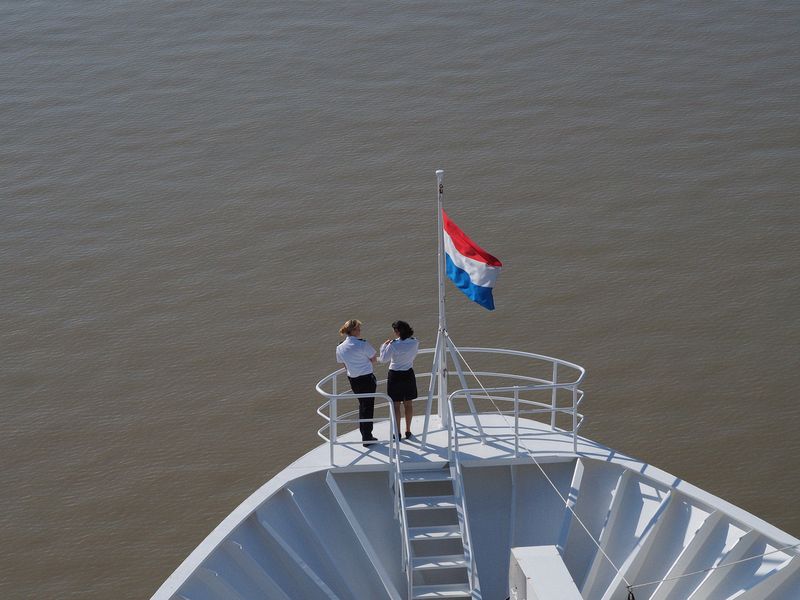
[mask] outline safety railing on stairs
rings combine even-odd
[[[452,399],[448,404],[448,410],[453,434],[450,438],[454,442],[448,446],[449,461],[454,492],[458,508],[457,512],[463,528],[462,540],[464,544],[465,558],[467,565],[467,574],[471,593],[476,589],[476,577],[477,573],[474,555],[474,549],[471,536],[463,482],[463,475],[459,455],[459,446],[458,433],[455,427],[455,418]]]
[[[394,494],[396,510],[396,515],[400,523],[402,551],[402,567],[407,579],[407,587],[410,598],[413,587],[413,575],[411,551],[409,537],[407,517],[405,506],[405,494],[402,479],[402,470],[398,459],[393,467],[395,485]],[[395,440],[400,440],[398,435]]]

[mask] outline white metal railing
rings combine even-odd
[[[551,413],[550,428],[556,430],[556,418],[558,414],[572,414],[572,431],[575,442],[584,417],[577,411],[585,394],[579,388],[586,371],[580,366],[570,362],[544,355],[514,350],[474,347],[458,348],[457,353],[469,370],[464,370],[460,365],[448,371],[448,378],[458,377],[463,394],[471,404],[473,397],[486,398],[492,401],[513,401],[512,397],[495,395],[489,399],[485,391],[514,394],[517,399],[520,393],[550,391],[550,401],[533,403],[537,408],[520,412],[515,408],[516,421],[521,414]],[[317,382],[316,391],[327,400],[316,412],[327,422],[318,431],[318,435],[330,445],[331,465],[335,464],[334,448],[338,445],[356,445],[357,441],[343,442],[338,439],[338,424],[358,422],[356,409],[339,415],[339,401],[343,399],[352,401],[360,397],[373,397],[386,401],[375,405],[377,409],[389,404],[390,414],[394,407],[386,394],[379,392],[358,395],[351,392],[339,392],[346,384],[342,380],[347,372],[341,368]],[[524,374],[471,369],[465,358],[464,354],[498,355],[528,359],[547,369],[549,377],[538,377]],[[481,376],[510,381],[518,381],[522,385],[485,388],[480,382]],[[560,390],[569,390],[572,394],[572,407],[558,407],[558,394]],[[480,389],[467,384],[466,377],[471,374],[479,381]],[[421,369],[417,379],[431,378],[431,374]],[[434,349],[420,349],[419,355],[433,354]],[[572,376],[563,381],[558,381],[566,369]],[[382,422],[386,418],[373,418],[372,422]],[[520,399],[521,403],[527,406],[532,402]],[[505,413],[494,406],[492,412]],[[393,451],[398,451],[400,446],[395,443]],[[386,380],[379,380],[377,384],[382,385]],[[438,400],[438,396],[434,393],[432,399]],[[516,427],[515,435],[519,436]]]
[[[462,388],[449,395],[449,401],[459,397],[466,398],[472,411],[474,397],[491,401],[494,414],[514,414],[515,457],[519,455],[519,416],[550,413],[551,430],[556,430],[557,414],[570,414],[572,421],[573,450],[577,455],[577,434],[585,417],[577,411],[584,397],[584,393],[579,387],[585,376],[585,369],[577,364],[548,356],[514,350],[470,347],[458,349],[458,354],[478,383],[480,387],[470,387],[466,385],[465,377],[461,377]],[[472,371],[463,355],[468,353],[481,354],[496,354],[531,359],[546,366],[551,375],[550,379],[514,373],[483,371]],[[495,379],[519,381],[521,385],[485,387],[480,381],[480,377],[490,377]],[[519,394],[549,392],[549,403],[522,399]],[[571,396],[571,407],[558,406],[558,396],[560,389],[569,392]],[[496,404],[499,402],[513,402],[513,412],[503,410]],[[563,381],[558,380],[566,368],[572,376]],[[479,424],[477,425],[482,441],[486,438]],[[533,408],[520,409],[520,405]],[[510,396],[497,394],[512,394]]]
[[[491,414],[508,415],[513,416],[514,458],[519,456],[520,439],[519,420],[521,415],[551,414],[551,429],[555,430],[555,417],[559,414],[564,414],[572,417],[572,426],[571,431],[573,442],[573,452],[577,455],[577,442],[578,432],[584,422],[584,415],[577,411],[584,397],[584,392],[572,384],[536,384],[525,386],[495,387],[485,388],[471,388],[458,390],[450,394],[450,403],[459,398],[485,399],[491,401],[496,408]],[[522,392],[555,391],[562,389],[570,391],[572,396],[572,401],[570,407],[559,407],[554,400],[551,404],[520,398]],[[514,407],[510,410],[502,410],[496,403],[511,403]],[[485,442],[486,434],[481,431],[475,435]],[[454,429],[454,421],[451,420],[450,435],[452,439]],[[508,437],[509,434],[501,434],[493,437]],[[449,446],[454,445],[451,439]],[[510,396],[497,394],[511,394]]]
[[[395,482],[394,493],[396,515],[399,521],[401,530],[402,560],[402,568],[406,575],[407,581],[408,596],[410,599],[413,588],[413,573],[410,543],[405,505],[405,498],[404,487],[401,480],[402,470],[400,467],[400,460],[397,460],[394,469],[394,474],[393,478]],[[395,435],[395,441],[399,444],[399,430]]]
[[[391,421],[390,430],[395,442],[390,445],[390,461],[395,461],[399,452],[399,435],[394,430],[396,421],[394,404],[386,393],[378,392],[372,392],[356,394],[351,391],[339,392],[340,384],[339,378],[346,373],[345,369],[341,368],[318,382],[315,390],[327,400],[315,412],[327,422],[317,432],[318,436],[329,444],[331,465],[336,467],[335,458],[335,446],[353,446],[363,444],[361,440],[347,441],[341,441],[339,437],[338,424],[359,424],[363,422],[379,423],[387,420]],[[374,417],[370,419],[361,419],[357,418],[359,412],[358,407],[340,414],[340,401],[352,401],[373,396],[376,400],[375,409],[389,408],[389,418],[383,417]],[[386,383],[384,379],[377,381],[377,386]],[[330,393],[324,389],[329,384],[331,388]]]
[[[448,445],[448,456],[455,495],[459,508],[458,512],[464,529],[463,541],[466,545],[466,553],[465,557],[467,561],[468,579],[471,592],[475,590],[476,567],[475,563],[474,552],[467,511],[461,465],[459,457],[459,448],[458,433],[455,429],[455,415],[453,409],[452,398],[448,403],[448,409],[451,427],[455,433],[450,438],[454,442]]]

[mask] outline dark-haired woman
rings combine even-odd
[[[418,396],[415,374],[413,370],[413,363],[419,348],[419,343],[413,336],[413,330],[408,323],[401,321],[395,321],[392,326],[395,337],[387,339],[380,348],[379,361],[383,363],[390,362],[387,383],[387,392],[394,403],[395,411],[396,430],[399,434],[401,418],[400,408],[402,404],[405,415],[406,428],[405,437],[412,440],[411,423],[413,416],[413,400]]]

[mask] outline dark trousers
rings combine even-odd
[[[377,383],[374,374],[369,374],[353,378],[348,377],[352,390],[354,394],[369,393],[374,393],[377,387]],[[374,397],[368,397],[364,398],[359,398],[359,419],[372,419],[374,416]],[[360,432],[363,440],[367,440],[372,439],[373,421],[359,423]]]

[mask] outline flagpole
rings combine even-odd
[[[438,414],[443,425],[448,425],[447,396],[447,353],[445,297],[445,260],[443,226],[443,209],[444,187],[443,183],[444,173],[443,169],[437,169],[436,173],[437,179],[437,211],[438,233],[438,305],[439,309],[437,341],[436,347],[438,367],[436,371],[438,394]]]

